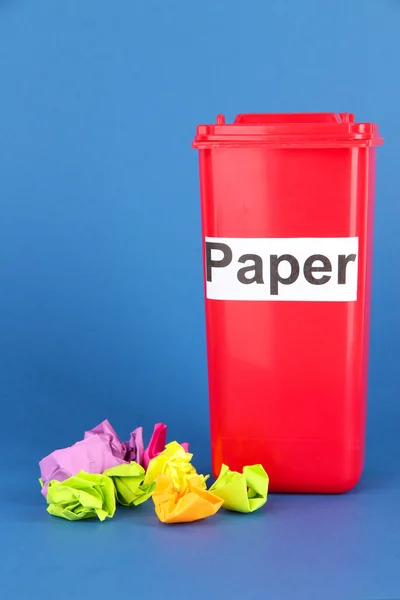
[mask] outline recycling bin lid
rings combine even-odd
[[[193,147],[200,149],[211,148],[221,146],[235,146],[240,147],[264,145],[280,147],[368,147],[381,145],[383,142],[377,125],[372,123],[356,123],[352,113],[297,113],[269,114],[239,114],[231,125],[225,122],[225,117],[221,114],[217,116],[216,124],[198,125]]]

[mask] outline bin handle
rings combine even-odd
[[[300,113],[278,114],[267,114],[256,113],[252,114],[238,114],[233,124],[251,124],[255,125],[280,124],[316,124],[339,123],[354,123],[354,115],[347,113]],[[222,115],[218,115],[217,120],[217,124],[220,124]]]

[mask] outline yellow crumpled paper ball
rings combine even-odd
[[[179,493],[184,493],[187,487],[188,476],[197,475],[197,471],[191,463],[193,454],[186,452],[180,444],[175,441],[166,445],[165,450],[156,457],[151,460],[148,466],[144,483],[145,485],[158,480],[159,476],[165,475],[171,478],[173,486]],[[205,488],[205,482],[208,476],[198,475]]]

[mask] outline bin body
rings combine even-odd
[[[236,471],[250,464],[261,463],[269,474],[271,492],[343,493],[357,484],[363,469],[365,447],[375,172],[375,147],[381,143],[376,125],[355,123],[352,114],[328,114],[304,115],[239,115],[231,126],[218,116],[216,125],[199,126],[194,145],[199,151],[204,263],[209,396],[213,471],[216,477],[223,462]]]

